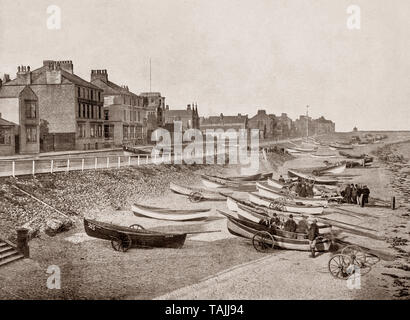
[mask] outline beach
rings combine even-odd
[[[13,239],[15,225],[31,223],[31,228],[38,228],[38,235],[29,242],[31,257],[0,268],[0,299],[408,299],[410,282],[409,271],[409,225],[410,203],[408,193],[410,182],[410,141],[404,142],[410,134],[391,135],[388,141],[357,148],[359,152],[370,154],[376,158],[371,166],[346,169],[342,176],[346,183],[368,184],[373,198],[379,199],[378,204],[362,208],[356,205],[344,204],[337,208],[326,208],[326,218],[372,229],[373,238],[336,229],[337,237],[381,253],[381,259],[373,264],[370,272],[360,277],[360,288],[350,289],[346,281],[333,278],[327,268],[332,252],[321,253],[314,259],[306,252],[275,249],[267,253],[256,252],[250,241],[233,236],[226,228],[226,218],[217,213],[217,209],[226,210],[226,201],[191,203],[187,197],[172,193],[169,189],[170,182],[193,186],[201,186],[200,174],[231,175],[241,174],[239,166],[171,165],[145,166],[84,173],[78,172],[3,179],[1,185],[3,204],[1,236]],[[110,242],[87,237],[82,222],[83,217],[91,217],[98,220],[126,226],[137,223],[151,229],[171,232],[214,231],[220,232],[189,235],[182,249],[131,249],[125,253],[113,251]],[[178,222],[158,220],[135,216],[130,207],[135,202],[176,209],[211,208],[211,215],[206,221]],[[323,160],[306,155],[292,157],[273,155],[261,160],[260,172],[272,171],[275,177],[286,173],[289,168],[303,168],[323,165]],[[63,219],[58,213],[19,192],[14,186],[32,193],[41,200],[63,212],[74,221],[74,227],[67,231],[50,236],[42,232],[45,219]],[[61,290],[47,289],[48,266],[58,266],[61,271]],[[397,207],[394,211],[389,206],[392,196],[396,197]],[[339,156],[330,160],[335,162],[343,158]]]

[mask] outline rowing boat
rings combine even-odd
[[[206,190],[198,188],[188,187],[179,185],[172,182],[170,184],[170,189],[175,193],[184,195],[189,196],[189,198],[193,201],[197,202],[202,200],[219,201],[225,201],[227,196],[229,193],[213,191]]]
[[[291,194],[287,191],[283,189],[279,189],[271,186],[267,183],[261,182],[257,182],[256,186],[260,195],[267,198],[275,200],[276,199],[286,199],[289,201],[296,203],[301,203],[305,205],[309,205],[327,207],[328,201],[324,199],[306,198],[295,196]]]
[[[140,215],[156,219],[164,220],[179,221],[184,221],[206,219],[209,215],[210,209],[181,210],[176,210],[161,208],[154,207],[138,204],[134,204],[131,208],[135,215]]]
[[[353,149],[353,146],[349,145],[343,145],[336,143],[333,143],[329,144],[329,148],[330,147],[338,149],[342,149],[347,150]]]
[[[344,172],[346,168],[346,163],[344,162],[345,163],[341,163],[333,165],[320,169],[314,171],[315,174],[331,174],[335,175],[340,174]]]
[[[250,182],[246,181],[243,182],[239,181],[234,181],[228,180],[221,178],[216,177],[207,175],[201,175],[201,179],[202,183],[206,188],[215,189],[224,188],[228,188],[233,189],[237,191],[247,192],[256,191],[256,188],[254,182]]]
[[[305,174],[292,170],[288,170],[288,175],[292,177],[298,177],[307,180],[316,184],[332,185],[338,183],[338,180],[334,179],[329,179],[317,177],[312,176]]]
[[[249,193],[249,200],[253,203],[258,205],[267,207],[275,210],[288,212],[293,213],[312,214],[310,215],[322,214],[324,208],[321,206],[303,206],[295,204],[283,203],[267,198],[262,196],[257,193]]]
[[[279,189],[283,188],[286,184],[287,183],[283,183],[275,179],[271,179],[273,178],[267,180],[268,185]]]
[[[336,155],[332,154],[323,155],[317,154],[311,154],[311,157],[318,158],[332,158],[337,157]]]
[[[278,230],[263,225],[250,222],[246,222],[235,218],[231,216],[228,216],[227,228],[230,233],[236,236],[243,237],[243,238],[252,239],[258,232],[263,231],[267,232],[271,234],[274,242],[269,244],[282,249],[306,251],[310,251],[310,242],[301,235],[302,239],[298,239],[299,235],[294,233],[291,233],[294,238],[290,238],[276,234]],[[325,251],[329,250],[331,243],[329,239],[324,238],[316,240],[316,251]],[[223,212],[217,210],[221,213]]]
[[[89,219],[84,218],[84,228],[87,235],[96,238],[106,240],[110,240],[114,249],[118,251],[125,251],[132,247],[153,247],[176,248],[181,248],[184,244],[187,234],[185,233],[175,234],[159,232],[143,229],[140,225],[138,229],[131,227],[125,227]]]

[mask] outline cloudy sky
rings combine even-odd
[[[357,126],[361,129],[410,129],[410,1],[403,0],[190,0],[16,0],[0,0],[0,74],[7,73],[14,77],[18,65],[29,65],[33,68],[39,67],[45,59],[73,60],[75,73],[89,81],[90,69],[108,69],[110,80],[120,84],[124,84],[137,93],[149,90],[149,59],[152,59],[152,90],[162,92],[171,108],[180,108],[197,101],[201,115],[218,114],[255,114],[259,107],[276,114],[286,112],[293,118],[306,112],[306,105],[310,105],[310,113],[314,118],[322,115],[335,121],[337,131],[347,131]],[[361,7],[361,30],[349,30],[346,25],[348,16],[346,9],[351,3]],[[62,22],[60,30],[48,30],[46,23],[49,16],[46,11],[51,4],[61,7]]]

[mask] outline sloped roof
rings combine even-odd
[[[165,110],[164,114],[166,118],[167,117],[181,117],[192,116],[193,112],[193,110]]]
[[[18,125],[14,123],[9,121],[2,118],[0,118],[0,126],[16,126]]]
[[[25,87],[24,85],[17,85],[11,86],[5,85],[0,88],[0,98],[18,98],[21,92]]]
[[[214,125],[233,124],[239,124],[237,123],[245,124],[249,117],[240,115],[237,116],[211,116],[207,118],[202,118],[201,120],[201,124],[206,125]]]

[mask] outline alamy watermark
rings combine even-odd
[[[189,129],[184,132],[182,132],[182,121],[174,121],[174,129],[172,133],[165,129],[159,128],[152,132],[151,140],[157,142],[151,153],[152,158],[155,163],[182,164],[183,162],[187,164],[220,164],[222,165],[227,163],[237,165],[248,166],[251,171],[258,171],[259,167],[259,129],[254,129],[250,130],[244,129],[230,129],[226,130],[220,129],[207,129],[204,132],[198,129]]]

